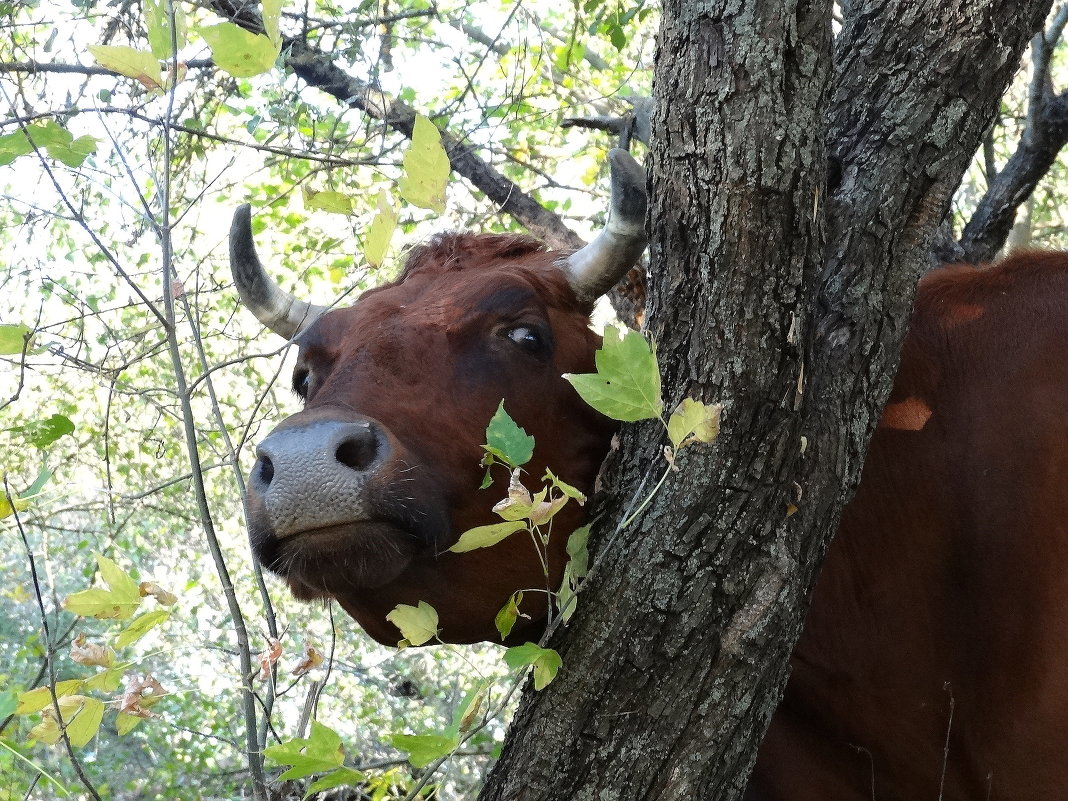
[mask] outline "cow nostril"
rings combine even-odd
[[[274,470],[273,463],[270,458],[265,455],[260,455],[258,461],[258,467],[259,477],[264,485],[270,484],[274,476]]]
[[[348,437],[338,445],[335,454],[337,460],[351,469],[362,472],[366,471],[373,466],[377,459],[379,452],[377,440],[372,431],[366,431],[359,434]]]

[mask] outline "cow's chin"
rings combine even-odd
[[[296,598],[304,601],[331,597],[340,593],[378,588],[395,580],[411,562],[416,550],[417,540],[412,534],[389,522],[366,521],[309,530],[280,539],[274,538],[257,549],[257,555],[266,567],[286,580]]]

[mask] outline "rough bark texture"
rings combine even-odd
[[[499,800],[738,798],[786,676],[788,653],[800,630],[807,594],[843,505],[855,486],[868,440],[891,382],[917,279],[925,267],[930,240],[1027,41],[1049,10],[1048,0],[854,0],[837,39],[831,89],[824,93],[830,58],[830,3],[759,0],[666,2],[658,57],[652,158],[652,275],[649,329],[658,346],[669,404],[687,395],[725,403],[723,435],[713,446],[683,451],[676,474],[636,526],[598,553],[599,571],[583,592],[579,612],[557,644],[565,666],[549,689],[525,696],[504,752],[480,799]],[[650,487],[662,466],[657,426],[629,427],[609,468],[608,511],[624,509],[635,488]]]

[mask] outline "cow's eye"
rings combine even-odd
[[[531,326],[516,326],[509,329],[505,332],[506,336],[513,342],[529,353],[534,354],[538,354],[544,352],[545,348],[545,341],[539,330]]]
[[[304,369],[295,371],[293,378],[293,388],[297,395],[303,399],[307,399],[310,386],[310,371]]]

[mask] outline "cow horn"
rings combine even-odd
[[[306,303],[284,290],[267,275],[256,254],[251,227],[251,207],[245,203],[236,210],[231,227],[229,240],[231,269],[241,300],[263,325],[290,341],[327,310],[327,307]]]
[[[592,242],[569,256],[563,266],[569,282],[579,300],[592,302],[610,290],[637,262],[646,246],[645,218],[648,200],[645,171],[626,150],[615,148],[609,152],[611,179],[611,204],[608,222],[605,227]]]

